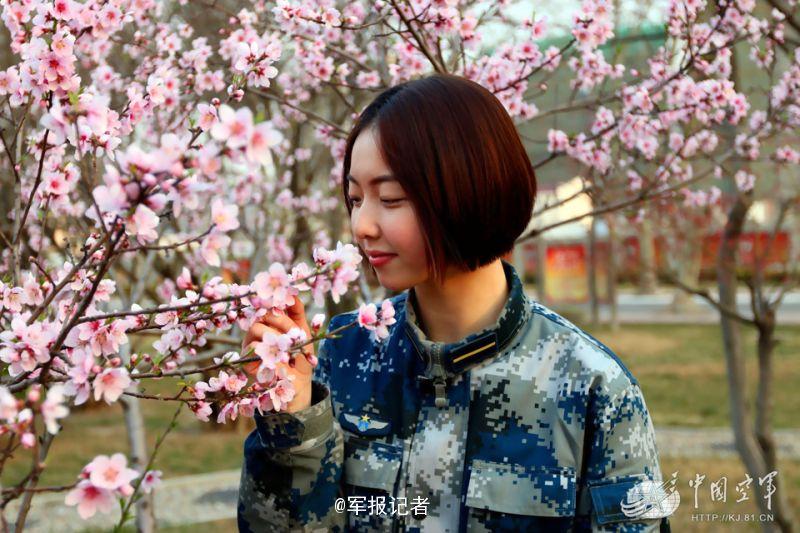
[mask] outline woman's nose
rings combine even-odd
[[[355,238],[359,241],[377,238],[380,234],[380,229],[375,211],[367,201],[361,207],[353,212],[352,227]]]

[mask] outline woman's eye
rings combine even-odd
[[[350,202],[352,205],[356,205],[360,204],[360,200],[361,201],[359,197],[351,196],[350,197]]]
[[[406,198],[382,198],[381,201],[386,204],[396,204],[403,201]]]

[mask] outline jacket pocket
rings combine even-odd
[[[472,461],[466,500],[466,506],[519,515],[549,517],[574,516],[576,507],[576,476],[575,469],[571,467],[556,467],[534,466],[493,462],[476,459]]]
[[[373,441],[350,435],[345,445],[344,474],[345,483],[352,485],[385,491],[391,495],[399,472],[403,453],[403,447],[377,441]]]

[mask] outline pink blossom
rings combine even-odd
[[[220,261],[219,250],[226,248],[230,243],[232,239],[223,233],[217,232],[212,232],[201,242],[200,253],[201,257],[211,266],[220,267]]]
[[[734,177],[736,184],[740,191],[745,192],[750,192],[754,188],[755,180],[755,175],[749,173],[744,170],[739,170]]]
[[[57,420],[66,417],[69,413],[69,409],[64,405],[65,399],[65,385],[55,385],[48,391],[46,400],[42,403],[41,408],[42,415],[48,432],[55,435],[59,429]]]
[[[186,339],[184,333],[178,328],[173,328],[167,330],[160,338],[153,343],[153,347],[161,354],[165,355],[179,349],[184,343]]]
[[[80,5],[72,0],[55,0],[50,8],[50,13],[56,20],[69,21],[75,17],[80,9]]]
[[[270,332],[266,332],[263,336],[261,340],[254,344],[254,353],[262,359],[256,377],[259,382],[270,382],[273,376],[279,362],[285,363],[289,363],[289,350],[293,344],[291,338],[285,334],[277,334]]]
[[[101,185],[95,188],[93,192],[94,199],[102,213],[119,214],[128,207],[128,202],[127,195],[119,183],[114,183],[107,185]],[[96,212],[92,205],[86,212],[87,216],[96,220]]]
[[[168,310],[157,314],[154,316],[154,322],[165,330],[175,327],[180,323],[180,315],[178,310]],[[188,304],[190,303],[188,298],[178,298],[174,295],[172,295],[169,305],[164,307],[174,307]]]
[[[0,70],[0,96],[2,96],[15,93],[19,88],[19,76],[16,67],[10,67],[4,71]]]
[[[284,368],[280,368],[278,374],[280,378],[275,386],[268,390],[269,397],[272,403],[272,407],[275,411],[279,411],[282,407],[291,402],[295,395],[295,391],[293,383],[294,376],[287,375]]]
[[[80,517],[85,520],[94,516],[96,512],[107,513],[111,512],[115,506],[116,500],[113,494],[110,490],[99,488],[94,485],[88,480],[83,480],[78,483],[78,486],[70,491],[67,495],[65,501],[66,505],[72,506],[77,504]]]
[[[226,423],[227,419],[235,420],[238,415],[238,402],[232,401],[227,403],[221,408],[216,420],[217,423]]]
[[[91,392],[90,374],[93,363],[94,357],[83,353],[83,359],[79,361],[72,367],[68,371],[69,380],[65,386],[65,394],[75,397],[74,405],[80,405],[86,402]]]
[[[786,162],[794,164],[800,164],[800,152],[787,145],[777,149],[775,153],[775,160],[782,162]]]
[[[30,272],[24,272],[22,275],[22,291],[21,295],[23,303],[30,306],[39,306],[44,300],[44,295],[40,284]]]
[[[269,267],[268,271],[257,274],[251,286],[263,303],[264,307],[270,307],[285,308],[291,306],[294,302],[294,297],[299,291],[291,285],[290,279],[283,265],[276,262]]]
[[[142,244],[156,240],[158,236],[156,229],[159,223],[159,218],[152,210],[143,204],[139,204],[136,209],[133,215],[128,219],[128,223],[126,229],[129,234],[135,236],[140,244]]]
[[[33,448],[36,443],[36,435],[30,431],[26,431],[26,432],[22,434],[20,438],[20,442],[24,448],[29,449]]]
[[[365,328],[373,326],[378,322],[377,306],[373,303],[361,304],[358,313],[358,322],[360,326]]]
[[[197,107],[198,115],[199,113],[198,126],[202,131],[209,131],[218,120],[217,111],[215,106],[204,103],[200,103]]]
[[[125,368],[107,368],[100,373],[94,380],[94,398],[97,402],[101,397],[109,404],[115,402],[122,394],[125,389],[130,386],[132,382]]]
[[[95,487],[112,491],[119,490],[126,490],[132,480],[140,475],[137,471],[127,467],[127,459],[125,455],[121,453],[116,453],[111,456],[101,455],[96,456],[84,469],[89,473],[89,480]]]
[[[293,285],[299,290],[308,290],[311,288],[309,282],[314,272],[305,262],[300,262],[293,267],[291,272],[290,279]]]
[[[181,273],[176,279],[176,284],[179,290],[184,290],[189,289],[194,287],[192,280],[192,276],[190,270],[184,266],[181,271]]]
[[[314,249],[313,255],[317,268],[322,269],[333,266],[333,275],[331,280],[324,276],[317,276],[312,287],[312,294],[316,303],[320,305],[324,293],[329,291],[333,300],[337,303],[342,295],[346,292],[350,283],[358,279],[359,274],[357,265],[361,262],[362,258],[355,245],[338,242],[335,250],[327,250],[319,247]]]
[[[196,417],[200,420],[204,422],[208,422],[209,418],[212,413],[212,409],[210,404],[204,401],[200,401],[194,403],[191,407]]]
[[[12,423],[17,416],[18,412],[17,400],[6,387],[0,385],[0,419],[3,419],[7,423]]]
[[[250,138],[253,128],[253,120],[252,113],[248,107],[242,107],[235,111],[230,106],[222,104],[218,109],[219,121],[212,126],[211,130],[211,134],[214,139],[224,142],[231,148],[240,148],[246,146]]]
[[[14,287],[4,284],[0,279],[0,311],[6,309],[16,313],[20,312],[22,309],[23,302],[25,298],[23,289],[20,287]]]
[[[250,136],[248,140],[245,154],[248,160],[264,165],[272,165],[271,149],[278,145],[283,138],[280,132],[274,128],[270,122],[262,122],[253,128]]]
[[[377,307],[374,303],[363,304],[359,307],[358,318],[358,322],[360,326],[372,332],[373,339],[383,340],[389,337],[388,327],[396,322],[395,315],[395,311],[391,302],[388,298],[382,301],[380,312],[378,312]]]
[[[68,175],[62,172],[48,172],[44,175],[43,182],[43,191],[54,196],[61,196],[70,192],[75,182],[68,180]]]
[[[39,363],[45,363],[50,360],[50,345],[55,339],[60,325],[45,321],[36,321],[29,325],[25,323],[30,313],[24,313],[13,316],[10,329],[0,332],[0,360],[10,365],[8,370],[10,375],[15,376],[25,372],[33,371]]]
[[[315,333],[319,331],[322,327],[325,319],[325,315],[321,313],[316,313],[313,317],[310,324],[311,331]]]
[[[224,389],[228,392],[237,393],[247,384],[247,380],[246,376],[240,375],[233,373],[229,374],[225,371],[221,371],[217,377],[210,378],[209,383],[210,390],[216,391]]]
[[[40,125],[50,131],[49,141],[55,144],[63,144],[67,138],[74,139],[71,130],[72,126],[68,119],[64,116],[63,109],[60,103],[56,100],[48,112],[43,114],[40,120]]]
[[[124,320],[115,320],[109,323],[98,320],[96,321],[82,323],[72,329],[65,340],[65,345],[76,348],[86,348],[93,356],[110,355],[118,353],[121,345],[127,344],[128,340],[126,332],[129,326],[128,322]]]
[[[565,151],[568,145],[569,141],[568,137],[563,131],[550,129],[548,132],[548,151],[552,153],[556,153]]]
[[[161,477],[163,472],[159,470],[148,470],[143,476],[139,486],[142,491],[146,494],[148,494],[162,483]]]
[[[212,203],[212,221],[215,225],[215,229],[222,232],[226,232],[234,230],[239,227],[239,220],[238,218],[239,208],[236,204],[224,205],[221,199],[217,198]]]
[[[148,78],[147,85],[147,92],[152,103],[156,105],[160,105],[163,104],[166,98],[166,90],[164,84],[164,80],[160,77],[152,73]]]

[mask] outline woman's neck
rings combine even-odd
[[[448,272],[443,283],[439,284],[432,280],[413,287],[417,305],[416,310],[420,323],[428,339],[435,342],[452,343],[495,324],[508,299],[509,290],[501,259],[497,260],[472,272]]]

